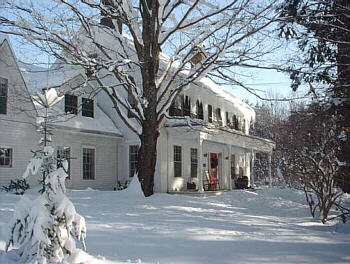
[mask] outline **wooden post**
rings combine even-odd
[[[198,191],[200,192],[204,192],[203,183],[203,149],[203,139],[201,139],[201,135],[199,133],[198,144],[198,173]]]

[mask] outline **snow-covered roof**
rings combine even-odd
[[[69,71],[60,69],[47,69],[37,66],[24,63],[20,63],[20,68],[25,78],[29,90],[33,98],[34,104],[38,112],[39,116],[43,116],[43,107],[38,102],[38,93],[42,93],[43,88],[51,87],[57,90],[65,83],[68,81],[78,77],[84,78],[78,71],[73,69]],[[121,132],[115,125],[111,119],[102,111],[100,107],[96,103],[96,111],[94,118],[86,117],[79,115],[66,115],[62,103],[56,105],[51,109],[53,118],[55,117],[54,125],[57,127],[67,128],[73,130],[88,133],[102,134],[116,136],[122,136]]]

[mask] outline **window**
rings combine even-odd
[[[8,80],[0,77],[0,114],[7,114],[7,106],[8,88]]]
[[[196,106],[197,105],[196,111],[197,109],[197,118],[201,120],[205,119],[203,117],[203,104],[201,103],[197,100]]]
[[[232,124],[233,122],[232,127],[236,130],[238,130],[238,119],[236,115],[233,115],[232,120]]]
[[[221,110],[222,109],[218,108],[216,110],[216,117],[217,121],[221,127],[223,125],[222,120],[221,114]]]
[[[0,148],[0,166],[3,167],[12,167],[12,149],[10,148]]]
[[[183,116],[183,112],[184,100],[183,94],[182,96],[178,95],[174,100],[170,107],[169,111],[169,115],[172,116]]]
[[[184,101],[183,112],[183,116],[190,116],[191,110],[191,101],[189,97],[187,95]]]
[[[196,148],[191,148],[191,176],[192,178],[196,178],[197,177],[198,163],[198,152]]]
[[[211,123],[212,123],[213,120],[213,116],[212,107],[211,105],[208,105],[208,122]]]
[[[230,113],[226,112],[226,126],[230,126],[231,124],[230,123],[229,114]]]
[[[94,100],[85,98],[82,98],[82,116],[89,117],[94,117]]]
[[[236,175],[235,166],[235,155],[231,155],[231,179],[234,179]]]
[[[83,148],[83,179],[86,180],[91,180],[95,179],[95,149],[89,148]]]
[[[66,94],[65,97],[65,113],[69,114],[73,114],[77,115],[78,111],[78,97],[73,95]]]
[[[62,164],[63,161],[66,160],[67,160],[68,164],[68,167],[66,172],[68,175],[67,179],[70,179],[70,171],[71,163],[70,165],[71,157],[71,151],[70,147],[58,147],[57,150],[57,168],[63,167]]]
[[[129,148],[129,177],[133,177],[135,174],[137,170],[138,156],[138,149],[139,149],[138,145],[130,145]]]
[[[175,144],[174,149],[174,177],[181,177],[182,175],[182,150],[181,146],[176,146]]]

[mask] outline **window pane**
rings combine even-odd
[[[196,148],[191,148],[191,176],[192,178],[196,178],[197,176],[198,160],[198,152]]]
[[[84,148],[83,151],[83,179],[95,179],[95,149]]]
[[[8,88],[8,80],[0,77],[0,114],[7,114],[7,106]]]
[[[130,145],[129,148],[129,177],[133,177],[135,174],[137,170],[138,154],[138,146],[136,145]]]
[[[177,177],[181,177],[182,175],[182,155],[181,146],[174,146],[174,176]]]
[[[68,174],[67,180],[68,179],[70,179],[70,175],[71,159],[71,151],[70,147],[58,147],[57,150],[57,168],[63,167],[62,164],[65,160],[67,160],[68,166],[66,173]]]
[[[66,94],[65,97],[65,112],[71,114],[77,114],[78,112],[78,100],[77,96],[73,95]]]
[[[89,117],[94,117],[94,101],[92,99],[82,98],[82,116]]]
[[[8,167],[12,167],[12,149],[8,148],[0,148],[0,166]]]

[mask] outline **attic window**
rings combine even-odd
[[[211,123],[213,122],[213,117],[212,106],[210,105],[208,105],[208,122]]]
[[[82,116],[89,117],[93,118],[94,116],[94,101],[91,99],[86,98],[82,98]]]
[[[232,120],[232,124],[233,122],[232,127],[233,129],[238,130],[238,119],[236,115],[233,115]]]
[[[230,126],[229,114],[230,113],[226,112],[226,126]]]
[[[65,97],[65,113],[69,114],[73,114],[77,115],[78,111],[78,97],[74,95],[66,94]]]
[[[0,77],[0,114],[7,114],[7,107],[8,89],[8,80]]]

